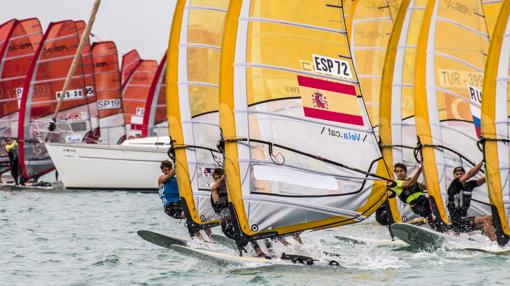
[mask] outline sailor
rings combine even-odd
[[[175,175],[175,170],[174,170],[171,162],[167,160],[162,160],[160,167],[163,175],[159,176],[158,180],[159,194],[166,214],[175,219],[184,219],[184,214],[178,190],[177,181]]]
[[[231,218],[228,206],[228,197],[225,174],[223,168],[216,168],[213,172],[213,178],[214,182],[210,185],[211,195],[211,203],[212,207],[215,212],[219,217],[221,223],[221,227],[226,236],[232,238],[233,236],[231,225]],[[269,258],[261,249],[259,245],[256,241],[251,241],[251,242],[256,253],[256,256]]]
[[[11,170],[10,171],[16,185],[20,183],[18,179],[19,177],[19,166],[18,153],[18,149],[17,147],[18,145],[15,139],[11,138],[8,138],[6,146],[5,144],[5,149],[7,153],[9,158],[9,162]]]
[[[425,218],[429,221],[433,221],[432,213],[429,199],[425,193],[424,195],[425,185],[417,182],[422,170],[420,165],[413,177],[409,179],[407,176],[407,166],[401,162],[394,165],[394,172],[397,177],[396,181],[390,184],[390,189],[394,194],[391,196],[398,196],[402,202],[408,204],[413,212]]]
[[[464,168],[461,166],[454,168],[453,172],[454,178],[448,188],[448,200],[447,207],[450,214],[450,219],[452,223],[452,227],[455,232],[470,232],[476,230],[482,230],[489,238],[492,242],[496,240],[496,236],[492,221],[492,215],[468,217],[468,211],[471,202],[473,190],[477,187],[483,185],[486,181],[486,177],[481,177],[477,179],[469,180],[478,173],[482,166],[483,162],[480,162],[466,173]]]

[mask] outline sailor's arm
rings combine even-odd
[[[167,175],[164,175],[160,176],[158,180],[158,184],[163,184],[169,180],[173,177],[175,176],[175,170],[171,170]]]
[[[483,161],[480,162],[472,168],[458,180],[462,183],[464,183],[465,182],[477,174],[481,168],[483,164]]]
[[[416,184],[419,177],[422,171],[422,169],[421,164],[418,169],[411,179],[408,181],[404,181],[402,185],[404,189],[405,188],[410,187],[415,185]]]
[[[479,178],[476,180],[477,184],[477,186],[480,186],[486,183],[486,177],[483,177]]]

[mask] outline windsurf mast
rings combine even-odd
[[[82,56],[82,51],[85,45],[89,42],[89,38],[90,32],[94,23],[96,15],[100,5],[101,0],[95,0],[90,16],[86,25],[85,29],[82,34],[71,65],[68,72],[67,76],[62,89],[62,94],[66,95],[73,76],[74,75],[80,59]],[[58,101],[52,118],[53,122],[53,125],[50,124],[50,129],[54,129],[57,116],[58,113],[64,100],[65,96],[62,96]]]
[[[357,77],[349,49],[341,1],[302,1],[282,2],[258,0],[245,1],[233,0],[230,4],[227,16],[221,59],[219,113],[224,145],[224,168],[226,172],[228,196],[233,216],[239,228],[237,241],[283,235],[312,229],[316,230],[359,222],[376,210],[385,199],[385,193],[372,190],[373,181],[391,180],[374,174],[376,164],[382,159],[361,94]],[[354,158],[348,154],[365,154]]]
[[[510,173],[510,150],[508,146],[510,142],[509,129],[509,94],[508,89],[510,58],[510,1],[503,1],[491,40],[483,84],[483,99],[481,109],[482,114],[481,121],[481,133],[487,182],[494,225],[496,229],[497,240],[500,245],[507,245],[510,235],[510,231],[508,215],[510,207],[508,199],[510,192],[508,181]]]

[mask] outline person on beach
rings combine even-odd
[[[496,240],[495,229],[492,220],[492,216],[488,215],[482,216],[468,216],[468,211],[471,205],[472,193],[474,189],[484,184],[486,181],[486,177],[481,177],[477,179],[469,180],[479,172],[484,162],[480,162],[472,168],[466,173],[464,168],[461,165],[453,169],[454,178],[448,188],[448,198],[447,207],[450,214],[450,219],[452,223],[452,229],[456,232],[471,232],[475,230],[482,230],[492,242]]]

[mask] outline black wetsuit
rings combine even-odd
[[[476,227],[472,218],[467,217],[467,213],[470,206],[472,196],[472,192],[474,188],[478,187],[478,182],[475,180],[471,180],[466,182],[462,184],[459,179],[454,179],[448,188],[448,200],[447,207],[450,214],[450,219],[452,223],[453,230],[457,232],[470,232],[476,229]]]
[[[212,207],[216,214],[222,218],[229,218],[224,216],[228,216],[228,208],[227,210],[228,204],[228,195],[227,193],[226,186],[222,185],[218,190],[218,192],[219,198],[217,202],[213,202],[212,195],[211,198],[211,203]]]

